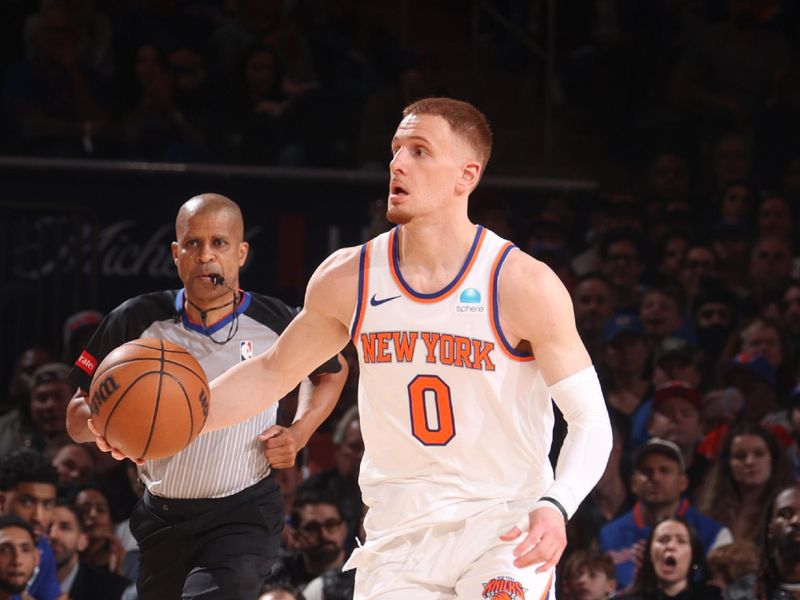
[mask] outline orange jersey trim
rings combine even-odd
[[[476,235],[477,239],[471,248],[467,263],[461,269],[460,273],[443,290],[429,294],[421,294],[413,290],[402,278],[395,260],[395,251],[397,239],[398,226],[391,231],[388,246],[388,261],[392,278],[399,289],[404,296],[416,302],[426,304],[437,302],[450,296],[457,290],[461,282],[466,278],[478,255],[485,237],[486,229],[479,226],[479,231]]]

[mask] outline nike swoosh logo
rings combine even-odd
[[[378,306],[385,303],[398,298],[401,296],[399,295],[382,299],[376,299],[376,297],[374,293],[370,300],[371,307],[372,306]]]

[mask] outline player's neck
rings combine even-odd
[[[434,223],[410,223],[401,227],[398,236],[398,252],[401,269],[406,273],[406,269],[415,269],[424,273],[451,272],[457,273],[461,268],[468,255],[474,241],[477,229],[476,225],[465,219],[461,221],[438,221]]]

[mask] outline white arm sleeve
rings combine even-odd
[[[612,445],[612,436],[609,418],[595,368],[590,366],[548,387],[549,394],[564,415],[568,429],[557,463],[554,483],[543,495],[557,500],[565,509],[569,518],[573,515],[582,501],[589,493],[604,472]]]

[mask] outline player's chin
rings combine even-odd
[[[391,203],[390,203],[387,209],[386,217],[391,223],[399,225],[405,225],[411,220],[411,216],[407,211],[400,207]]]

